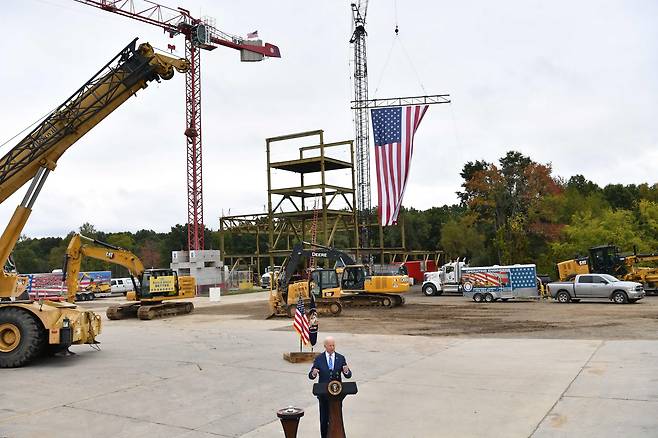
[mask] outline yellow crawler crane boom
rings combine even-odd
[[[178,59],[156,53],[148,43],[136,47],[136,38],[123,49],[78,90],[45,118],[24,138],[0,159],[0,204],[31,179],[32,181],[22,202],[16,209],[0,239],[0,263],[5,266],[28,219],[35,201],[49,173],[55,169],[58,160],[64,152],[108,115],[153,80],[171,79],[176,71],[183,73],[189,69],[189,63],[183,59]],[[72,303],[34,302],[28,299],[16,299],[24,294],[27,282],[15,272],[8,272],[3,268],[0,272],[0,368],[23,366],[41,354],[44,349],[55,350],[65,348],[73,344],[94,344],[101,329],[101,317],[93,312],[80,310]]]

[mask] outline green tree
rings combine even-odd
[[[472,264],[478,264],[487,263],[488,255],[484,250],[485,236],[478,231],[476,215],[465,215],[458,219],[451,219],[443,225],[440,243],[446,255],[446,259],[465,258],[469,260]]]

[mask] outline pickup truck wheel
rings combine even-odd
[[[428,283],[422,287],[422,292],[423,292],[425,296],[432,296],[437,295],[437,289],[435,285],[431,283]]]
[[[615,291],[612,296],[612,300],[617,304],[624,304],[628,302],[628,299],[626,293],[622,291]]]
[[[571,300],[571,298],[568,292],[566,291],[559,291],[556,297],[558,302],[563,303],[569,303]]]
[[[494,298],[492,294],[488,293],[486,295],[485,293],[484,300],[485,302],[490,303],[494,301]]]
[[[483,301],[483,297],[480,293],[476,293],[473,297],[473,301],[474,301],[479,303]]]

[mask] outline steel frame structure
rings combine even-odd
[[[256,61],[266,57],[280,57],[280,52],[277,46],[267,43],[262,46],[250,43],[239,37],[221,31],[210,24],[208,20],[193,18],[189,11],[183,8],[174,9],[148,0],[73,0],[79,3],[91,6],[129,18],[160,27],[172,37],[181,34],[185,37],[185,54],[191,65],[186,78],[186,126],[185,131],[187,150],[187,190],[188,250],[205,250],[204,233],[202,175],[201,103],[200,58],[200,49],[212,50],[219,46],[227,47],[260,55],[260,59],[251,59]]]
[[[451,103],[450,96],[449,94],[442,94],[440,95],[431,95],[408,97],[387,98],[379,99],[370,99],[356,100],[352,101],[352,109],[357,110],[364,110],[376,108],[391,107],[414,105],[421,105],[442,104]]]

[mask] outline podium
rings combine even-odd
[[[328,438],[345,438],[345,432],[342,411],[342,401],[348,395],[355,395],[358,391],[356,382],[342,382],[337,380],[333,380],[328,383],[315,383],[313,386],[313,394],[317,396],[328,400],[329,410],[329,415]]]

